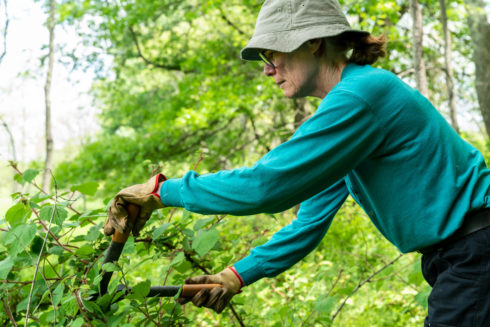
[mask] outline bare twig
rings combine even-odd
[[[9,165],[20,175],[23,176],[23,175],[22,171],[18,168],[16,163],[12,161],[9,161]],[[42,190],[42,188],[33,181],[31,181],[30,184],[32,185],[42,193],[46,195],[50,195],[49,194]],[[72,204],[66,206],[66,207],[73,211],[76,214],[80,215],[82,214],[71,206],[71,205]],[[87,218],[86,219],[86,220],[95,225],[95,222]],[[53,196],[49,196],[50,199],[53,199]],[[58,197],[62,199],[64,198],[62,197]]]
[[[223,20],[225,20],[227,24],[237,31],[242,35],[245,35],[245,32],[244,32],[235,24],[227,17],[222,9],[223,8],[219,8],[220,12],[220,14]]]
[[[267,279],[264,279],[267,284],[272,287],[273,292],[277,293],[281,297],[286,299],[287,298],[286,295],[275,287],[274,283],[273,283]]]
[[[28,326],[29,314],[32,298],[34,287],[35,282],[39,268],[40,263],[48,236],[50,234],[50,230],[56,209],[57,201],[58,200],[57,195],[57,189],[56,180],[54,180],[55,186],[55,197],[54,201],[55,201],[47,229],[46,233],[38,258],[36,265],[34,274],[28,299],[28,302],[26,311],[26,315],[25,326]]]
[[[13,325],[13,326],[17,327],[18,326],[13,316],[9,306],[5,301],[5,299],[2,299],[2,302],[5,310],[9,318]],[[7,300],[8,302],[8,299]]]
[[[196,163],[194,164],[193,169],[195,171],[204,158],[203,155],[202,150],[200,153],[200,157]]]
[[[142,58],[145,63],[149,65],[153,66],[157,68],[161,68],[167,70],[175,71],[179,71],[185,73],[189,73],[196,72],[193,70],[183,70],[180,66],[174,65],[166,65],[158,63],[155,62],[149,59],[144,55],[142,51],[136,35],[136,34],[131,26],[128,28],[136,48],[139,57]]]
[[[336,280],[335,281],[332,285],[329,291],[327,292],[327,296],[329,296],[335,287],[338,283],[340,279],[343,272],[343,269],[340,269]]]
[[[392,265],[404,255],[400,253],[400,255],[388,263],[378,270],[373,273],[367,278],[359,283],[353,290],[343,301],[334,314],[329,325],[330,327],[336,317],[338,315],[345,305],[348,299],[354,294],[365,284],[371,281],[372,278],[387,268]]]
[[[4,8],[5,16],[5,25],[3,33],[3,49],[0,55],[0,64],[6,54],[7,48],[7,33],[9,25],[9,19],[7,7],[7,0],[3,0],[4,5],[5,9]]]

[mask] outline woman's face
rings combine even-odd
[[[286,53],[271,51],[267,51],[263,54],[274,64],[272,65],[266,64],[264,68],[264,74],[274,78],[275,83],[283,90],[285,96],[291,98],[298,98],[308,96],[315,96],[316,94],[318,75],[319,72],[315,58],[307,44],[290,53]]]
[[[340,77],[343,66],[337,68],[332,70],[323,57],[316,55],[322,41],[320,39],[309,41],[296,50],[290,53],[285,53],[268,50],[262,53],[272,64],[266,64],[264,68],[264,75],[274,78],[275,83],[283,90],[285,96],[291,98],[299,98],[309,96],[324,98],[331,89],[340,81]]]

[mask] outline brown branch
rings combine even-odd
[[[343,272],[343,269],[340,269],[336,280],[335,281],[332,285],[329,291],[327,292],[327,296],[329,296],[335,287],[338,283],[340,279]]]
[[[371,281],[372,278],[387,268],[392,265],[404,255],[400,253],[400,255],[388,263],[378,270],[373,273],[367,278],[359,283],[353,290],[350,294],[345,297],[345,298],[332,317],[331,320],[330,324],[327,326],[331,326],[331,325],[336,317],[338,315],[345,305],[348,299],[353,295],[365,284]]]
[[[9,165],[20,175],[23,176],[23,175],[22,171],[18,168],[16,163],[12,161],[9,161]],[[47,193],[39,186],[33,181],[31,181],[30,184],[32,185],[42,193],[46,195],[49,195],[48,193]],[[76,214],[81,215],[81,213],[72,207],[71,203],[70,205],[65,206]],[[96,225],[95,222],[94,222],[88,218],[86,218],[91,224]],[[53,196],[50,195],[49,198],[53,200]],[[59,197],[59,198],[64,199],[63,197]]]
[[[264,279],[264,281],[272,287],[273,292],[277,293],[280,296],[285,299],[288,297],[284,294],[284,293],[277,289],[273,283],[267,279]]]
[[[146,64],[159,68],[172,71],[177,71],[185,73],[192,73],[196,71],[194,70],[183,70],[180,66],[174,65],[166,65],[158,63],[155,62],[147,58],[143,53],[137,38],[136,34],[131,26],[129,26],[129,30],[134,43],[135,44],[138,55]]]
[[[233,314],[237,320],[241,327],[245,327],[245,325],[242,320],[241,318],[235,310],[231,303],[227,305],[230,307],[230,308]]]
[[[246,115],[248,116],[252,126],[255,138],[256,141],[263,146],[264,146],[268,153],[269,151],[270,153],[271,149],[268,145],[261,142],[261,137],[258,133],[255,124],[255,122],[251,115]]]
[[[237,31],[242,35],[246,35],[246,33],[244,32],[236,25],[231,21],[228,18],[224,13],[222,9],[223,8],[219,8],[221,17],[227,24]]]
[[[17,327],[18,326],[13,316],[9,306],[7,304],[4,299],[2,299],[3,305],[6,312],[9,318],[13,325],[13,326]]]

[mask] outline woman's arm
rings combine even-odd
[[[234,266],[236,270],[246,285],[250,284],[261,278],[274,276],[286,270],[302,259],[316,247],[322,239],[327,231],[331,223],[334,216],[349,194],[347,188],[343,179],[327,189],[302,203],[296,219],[291,224],[286,226],[272,236],[268,242],[251,250],[250,255],[239,261]]]
[[[171,179],[163,183],[161,189],[162,203],[167,206],[185,207],[189,211],[206,214],[224,213],[238,215],[246,215],[266,212],[270,213],[283,211],[317,194],[342,178],[362,161],[374,153],[384,138],[384,131],[373,111],[364,101],[351,92],[339,90],[328,94],[313,117],[303,123],[290,140],[276,147],[251,167],[244,167],[232,170],[224,170],[216,173],[201,175],[193,171],[189,172],[181,179]]]

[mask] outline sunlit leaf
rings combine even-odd
[[[41,219],[45,221],[50,221],[51,217],[53,217],[52,223],[53,221],[53,223],[61,226],[68,215],[68,213],[65,209],[60,207],[56,207],[55,212],[53,214],[53,208],[55,208],[54,206],[46,206],[42,208],[41,209],[39,214]]]
[[[141,282],[131,288],[131,292],[136,298],[140,298],[141,299],[145,297],[149,293],[150,289],[150,281],[146,280],[146,281]]]
[[[8,209],[5,215],[5,218],[10,225],[13,226],[23,223],[29,218],[32,212],[31,211],[29,205],[27,205],[21,202],[19,202],[14,205]]]
[[[91,196],[94,196],[99,186],[100,185],[96,182],[85,182],[87,183],[77,184],[79,185],[74,185],[71,187],[71,191],[78,191],[83,194]]]
[[[24,180],[25,181],[29,183],[39,174],[40,170],[34,169],[28,169],[24,171],[22,176]]]
[[[36,226],[33,224],[26,224],[20,225],[15,227],[8,231],[5,237],[4,241],[7,246],[9,250],[9,254],[14,257],[19,253],[23,251],[31,242],[34,238],[36,234]]]
[[[0,279],[6,279],[8,274],[11,270],[14,264],[10,256],[8,257],[2,261],[0,261]]]
[[[194,239],[192,244],[192,248],[202,257],[208,253],[215,245],[219,239],[219,234],[216,229],[212,229],[208,231],[203,231],[197,234]]]

